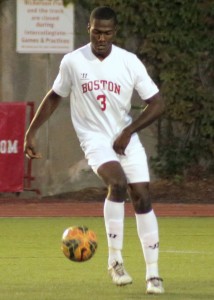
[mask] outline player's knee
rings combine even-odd
[[[110,183],[109,182],[108,191],[108,198],[112,200],[112,201],[119,202],[123,202],[125,200],[127,191],[127,183],[125,179],[115,180],[112,179]]]
[[[152,207],[151,202],[149,197],[147,198],[148,197],[143,197],[141,196],[136,199],[132,200],[135,212],[135,213],[140,214],[142,214],[150,212],[152,209]]]
[[[134,209],[137,214],[147,213],[152,210],[152,206],[149,191],[148,186],[145,186],[145,188],[141,189],[132,190],[130,194]]]

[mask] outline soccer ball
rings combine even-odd
[[[89,229],[85,226],[74,226],[66,229],[63,234],[61,247],[62,251],[67,258],[72,261],[77,262],[83,262],[89,260],[94,255],[98,245],[97,242],[97,238],[95,232]]]

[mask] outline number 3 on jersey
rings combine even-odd
[[[106,96],[104,95],[98,95],[97,98],[98,102],[99,100],[101,105],[101,110],[104,111],[106,110]]]

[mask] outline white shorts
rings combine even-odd
[[[103,164],[110,161],[117,161],[120,163],[127,178],[128,183],[149,182],[150,180],[148,165],[147,158],[144,147],[142,145],[137,134],[134,134],[131,139],[125,151],[126,156],[116,154],[112,147],[111,141],[101,135],[99,140],[96,144],[96,147],[94,147],[95,143],[90,144],[84,150],[86,158],[88,161],[88,163],[97,175],[97,169]]]

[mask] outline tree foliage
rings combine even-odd
[[[158,143],[157,156],[152,158],[152,165],[157,174],[164,176],[173,176],[182,175],[197,164],[210,171],[213,171],[214,165],[214,71],[214,8],[213,1],[207,0],[130,0],[114,0],[108,1],[84,0],[80,1],[64,0],[64,4],[75,3],[90,10],[99,5],[108,5],[115,9],[118,15],[119,29],[117,43],[135,52],[146,65],[150,73],[159,86],[166,103],[166,113],[158,124]]]

